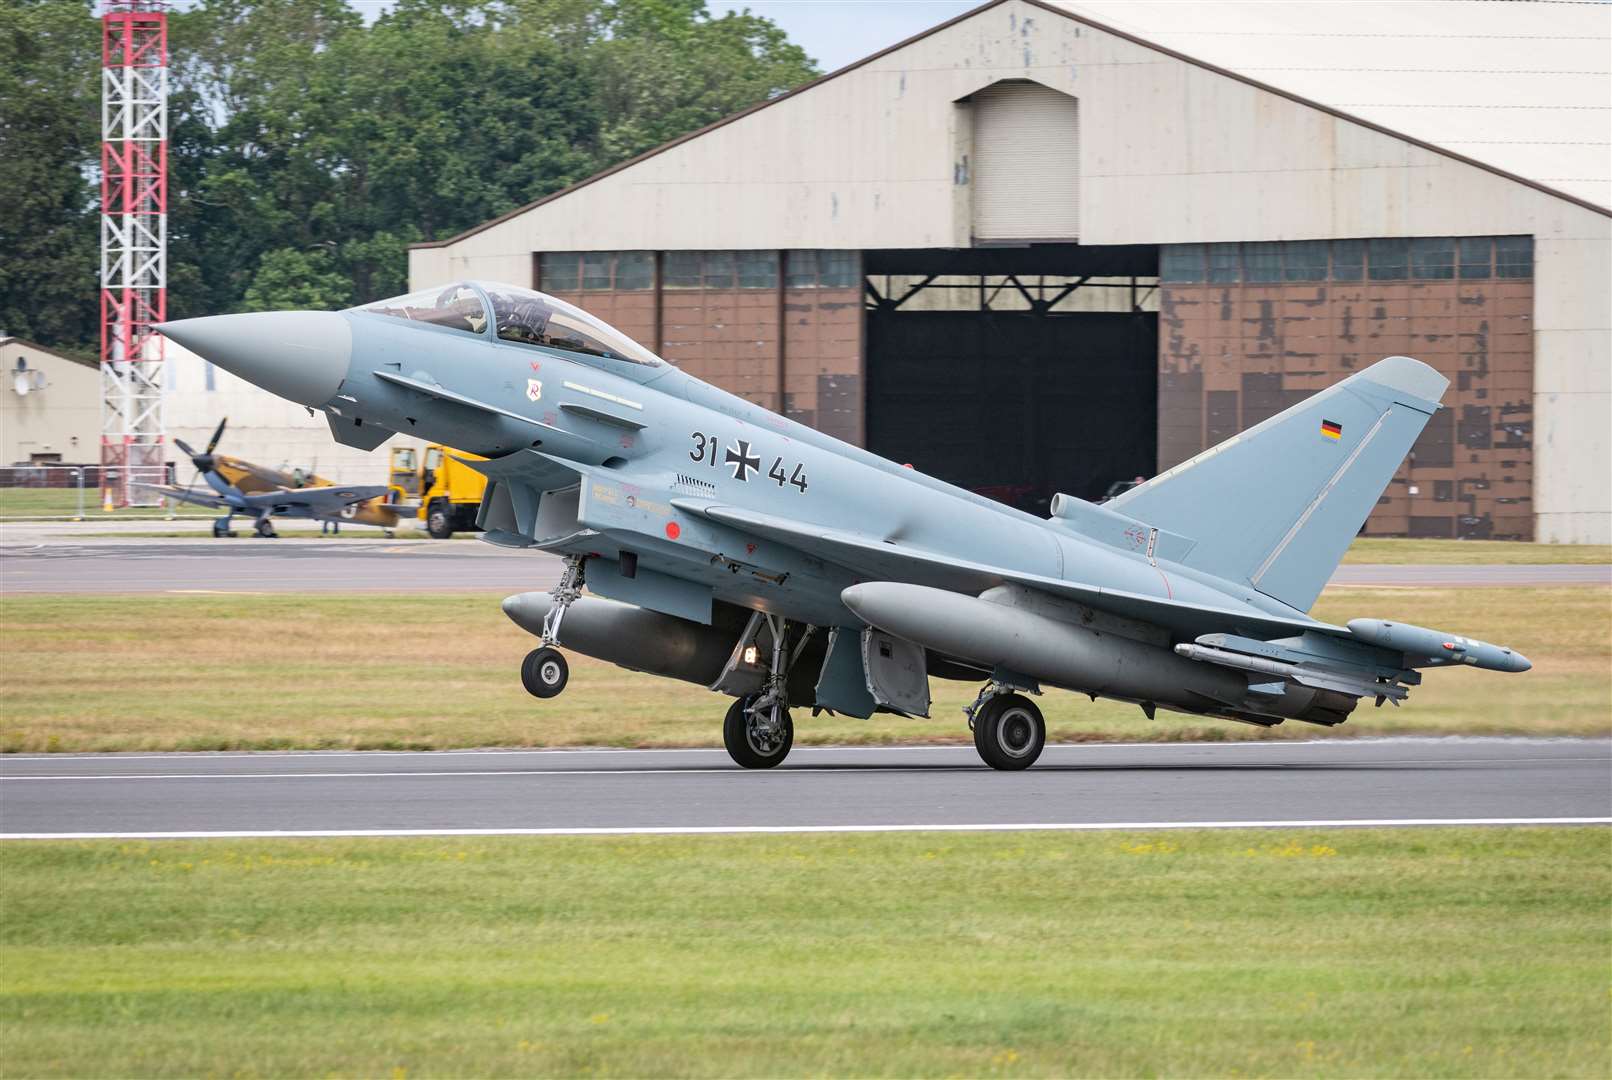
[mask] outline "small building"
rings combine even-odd
[[[1033,507],[1057,490],[1092,499],[1114,481],[1155,474],[1388,354],[1413,354],[1451,378],[1445,401],[1367,523],[1374,534],[1612,543],[1612,180],[1605,111],[1612,88],[1612,6],[1449,3],[1168,4],[994,0],[921,35],[473,229],[410,251],[412,288],[469,277],[532,285],[579,303],[697,375],[821,430],[973,489]]]
[[[0,365],[6,382],[0,390],[0,466],[66,464],[73,465],[100,464],[100,374],[95,361],[65,355],[16,337],[0,335]]]

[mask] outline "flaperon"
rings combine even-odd
[[[1418,360],[1391,356],[1100,506],[1060,494],[1046,519],[1008,508],[799,425],[690,377],[586,313],[552,297],[511,286],[471,281],[346,311],[239,314],[166,323],[161,331],[232,373],[325,414],[338,441],[371,450],[395,432],[413,433],[490,459],[473,463],[489,480],[478,516],[487,542],[562,554],[568,569],[554,592],[511,595],[503,609],[544,643],[527,657],[521,677],[538,698],[558,695],[568,678],[559,645],[627,667],[702,684],[734,698],[724,721],[725,746],[740,765],[763,768],[782,762],[793,741],[790,707],[928,715],[930,676],[984,682],[967,714],[981,758],[1000,770],[1030,766],[1044,745],[1045,723],[1030,696],[1046,686],[1267,726],[1291,719],[1335,726],[1364,698],[1399,704],[1425,667],[1458,664],[1512,672],[1531,666],[1520,653],[1453,634],[1366,618],[1332,626],[1305,615],[1449,384]]]

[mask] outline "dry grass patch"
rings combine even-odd
[[[64,597],[14,594],[0,604],[0,644],[11,672],[0,688],[0,748],[9,751],[180,749],[404,748],[572,745],[656,746],[717,745],[724,700],[700,688],[573,657],[572,684],[562,697],[542,704],[527,696],[518,684],[518,662],[536,642],[505,619],[494,596],[448,594],[401,597],[302,595]],[[1362,707],[1337,735],[1467,733],[1602,735],[1612,733],[1612,589],[1581,587],[1462,590],[1342,589],[1327,592],[1315,614],[1332,622],[1363,614],[1414,621],[1513,645],[1535,660],[1535,671],[1519,676],[1467,670],[1431,672],[1403,709]],[[1150,722],[1135,708],[1051,690],[1041,699],[1055,740],[1141,740],[1317,737],[1327,730],[1291,722],[1273,731],[1161,712]],[[935,706],[930,720],[795,716],[800,744],[959,740],[968,737],[959,713],[977,687],[934,679]]]

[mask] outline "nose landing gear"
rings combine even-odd
[[[793,746],[793,725],[787,709],[776,697],[769,702],[764,700],[768,695],[761,693],[738,698],[730,705],[723,722],[724,745],[731,758],[742,767],[753,769],[771,768],[781,763]]]

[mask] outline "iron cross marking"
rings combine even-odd
[[[747,482],[750,473],[759,471],[761,462],[759,455],[752,452],[750,442],[743,440],[736,440],[735,446],[726,449],[725,462],[732,466],[734,478],[742,482]]]

